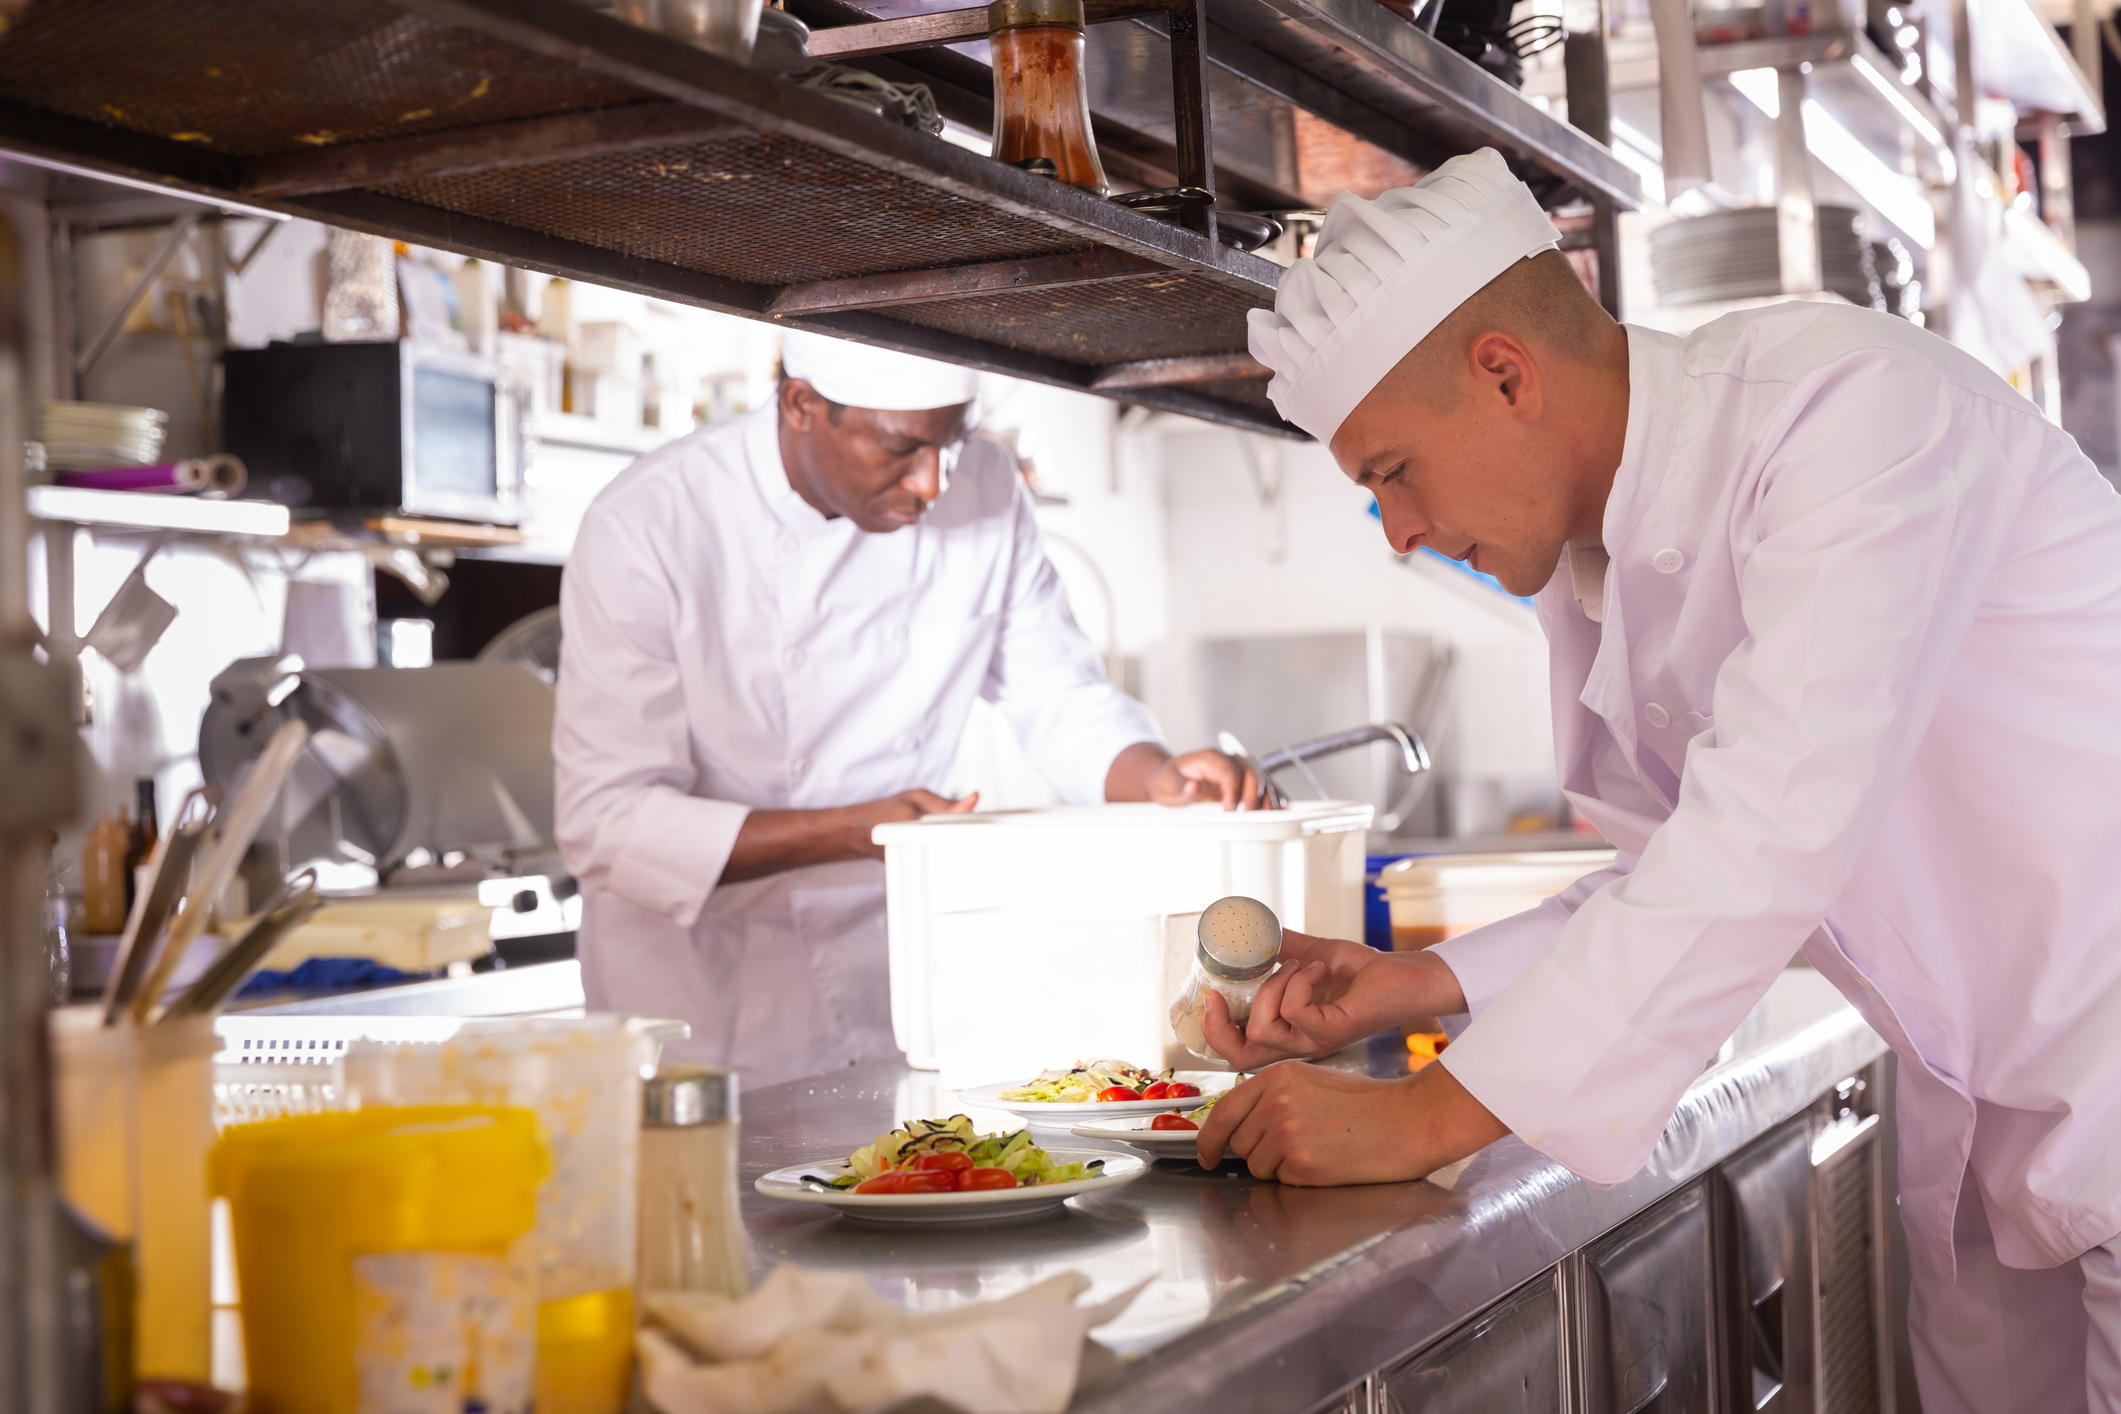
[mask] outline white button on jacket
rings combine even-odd
[[[1918,1264],[1950,1281],[1955,1201],[1970,1172],[2006,1265],[2055,1266],[2121,1233],[2121,907],[2112,858],[2121,838],[2121,498],[2033,404],[1946,342],[1870,311],[1791,304],[1717,320],[1684,341],[1631,327],[1626,447],[1602,525],[1614,572],[1600,625],[1583,614],[1566,571],[1537,596],[1550,647],[1558,770],[1574,806],[1622,850],[1621,862],[1531,912],[1440,945],[1475,1013],[1443,1064],[1526,1141],[1592,1180],[1615,1183],[1643,1166],[1680,1095],[1799,948],[1900,1052],[1901,1210]],[[1702,729],[1637,739],[1638,702],[1686,702]],[[1655,550],[1678,546],[1691,563],[1685,579],[1656,573]]]
[[[881,863],[823,865],[716,887],[740,826],[750,809],[837,807],[943,782],[975,696],[995,702],[1055,790],[1068,802],[1100,801],[1110,761],[1130,743],[1159,739],[1147,710],[1109,685],[1098,653],[1072,621],[1011,458],[997,443],[974,437],[954,463],[947,488],[920,523],[892,534],[864,534],[844,519],[828,521],[791,490],[778,454],[776,410],[769,408],[692,434],[640,460],[600,495],[587,514],[563,579],[563,658],[554,738],[559,842],[585,893],[579,952],[590,1007],[688,1020],[694,1032],[671,1056],[734,1066],[749,1086],[898,1054],[891,1031]]]

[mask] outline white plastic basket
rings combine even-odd
[[[451,1039],[470,1017],[370,1015],[366,1016],[234,1013],[218,1017],[214,1028],[224,1047],[214,1058],[215,1121],[219,1127],[338,1108],[343,1103],[343,1062],[348,1043],[357,1040],[437,1044]],[[648,1021],[641,1026],[659,1056],[661,1046],[690,1034],[686,1022]]]

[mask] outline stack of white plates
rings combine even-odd
[[[1782,292],[1775,209],[1762,207],[1727,211],[1671,222],[1651,234],[1652,272],[1661,304],[1685,304],[1771,296]],[[1883,299],[1869,249],[1864,240],[1861,213],[1848,207],[1821,205],[1817,211],[1823,286],[1864,307],[1883,308]]]
[[[54,401],[41,404],[37,439],[45,448],[47,465],[54,470],[89,470],[134,465],[152,465],[160,459],[169,418],[165,412],[152,408],[80,402]]]

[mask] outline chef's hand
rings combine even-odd
[[[1110,802],[1152,801],[1169,807],[1220,799],[1225,809],[1255,809],[1261,807],[1264,782],[1241,762],[1216,750],[1200,750],[1173,758],[1160,744],[1148,741],[1135,743],[1122,750],[1109,765],[1104,796]]]
[[[908,821],[939,813],[967,813],[975,808],[979,799],[977,791],[955,801],[925,789],[913,789],[880,799],[844,808],[849,845],[855,854],[882,859],[885,847],[872,842],[871,833],[876,825]]]
[[[1178,806],[1220,798],[1225,809],[1250,810],[1262,807],[1263,786],[1258,776],[1240,761],[1219,751],[1205,748],[1165,761],[1149,783],[1150,798],[1160,805]]]
[[[1405,1080],[1380,1080],[1298,1063],[1274,1066],[1240,1084],[1216,1101],[1201,1129],[1197,1150],[1202,1167],[1214,1168],[1227,1148],[1238,1153],[1254,1177],[1307,1186],[1393,1182],[1420,1178],[1499,1139],[1509,1131],[1439,1063]]]
[[[745,817],[719,877],[719,883],[734,883],[810,865],[884,856],[884,849],[871,840],[872,830],[879,824],[913,820],[932,813],[965,813],[977,806],[977,792],[955,801],[930,791],[915,789],[880,799],[848,806],[805,810],[752,809]]]
[[[1456,1014],[1465,1010],[1464,995],[1448,965],[1430,952],[1386,953],[1362,944],[1284,931],[1280,967],[1256,992],[1249,1017],[1242,1030],[1231,1021],[1224,997],[1211,991],[1205,1002],[1204,1032],[1213,1049],[1239,1070],[1254,1069],[1286,1058],[1326,1056],[1349,1044],[1419,1017]]]

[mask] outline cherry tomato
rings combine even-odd
[[[1190,1131],[1196,1130],[1200,1127],[1193,1121],[1175,1113],[1168,1112],[1157,1115],[1151,1122],[1149,1129],[1171,1131],[1175,1130]]]
[[[973,1168],[974,1164],[969,1155],[958,1151],[946,1151],[919,1155],[906,1167],[916,1171],[930,1171],[959,1172]]]
[[[1139,1092],[1126,1086],[1115,1085],[1100,1091],[1097,1097],[1099,1101],[1135,1101],[1143,1098]]]
[[[927,1169],[903,1170],[905,1185],[903,1191],[908,1194],[943,1193],[955,1190],[957,1174],[947,1170]]]
[[[862,1195],[901,1194],[907,1191],[905,1185],[907,1173],[897,1170],[888,1170],[857,1185],[853,1192]]]
[[[1165,1093],[1165,1098],[1186,1098],[1197,1097],[1202,1093],[1198,1087],[1189,1083],[1173,1081],[1168,1084]]]
[[[1017,1178],[1008,1170],[1000,1168],[982,1168],[974,1167],[956,1174],[957,1187],[959,1191],[970,1191],[1012,1189],[1019,1186]]]
[[[1144,1088],[1141,1093],[1141,1098],[1147,1100],[1166,1098],[1172,1088],[1168,1082],[1157,1081]]]

